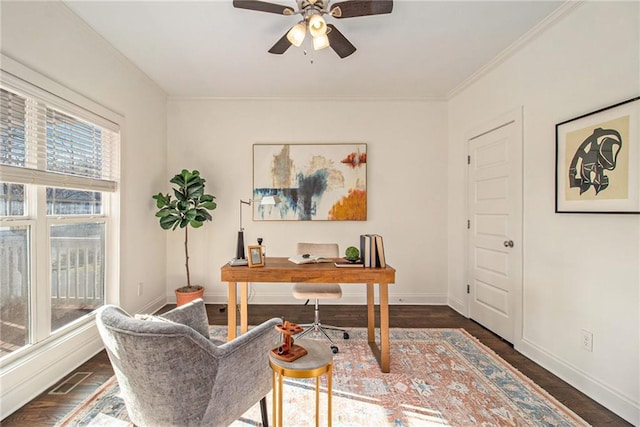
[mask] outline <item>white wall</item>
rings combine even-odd
[[[253,222],[245,206],[246,242],[263,236],[269,255],[288,256],[298,240],[336,240],[342,248],[356,243],[358,234],[372,232],[383,234],[390,263],[398,269],[397,283],[390,288],[391,303],[443,303],[447,295],[452,306],[463,311],[466,304],[464,267],[465,183],[465,132],[517,106],[524,106],[525,172],[524,340],[518,349],[636,424],[640,423],[638,412],[639,345],[640,221],[639,216],[554,214],[554,123],[639,94],[638,3],[586,3],[449,102],[353,101],[259,101],[171,100],[165,105],[165,95],[58,2],[1,2],[1,52],[124,116],[122,157],[120,302],[128,311],[147,311],[162,304],[173,288],[184,281],[181,234],[162,231],[155,222],[152,194],[169,189],[168,179],[182,168],[199,168],[219,204],[213,222],[191,233],[192,273],[195,281],[204,284],[208,301],[226,301],[226,289],[220,282],[219,267],[234,255],[240,198],[250,198],[252,185],[252,143],[367,142],[369,154],[369,219],[365,222]],[[54,358],[21,377],[23,387],[13,397],[3,381],[2,412],[25,395],[25,390],[37,394],[85,355],[81,344],[90,340],[84,336],[65,347],[78,352],[56,352]],[[254,286],[252,302],[293,302],[288,285]],[[594,332],[594,353],[579,350],[579,330],[584,328]],[[344,303],[365,303],[362,289],[345,289]],[[601,262],[585,262],[580,247],[601,257]],[[137,297],[137,282],[144,282],[144,295]],[[34,376],[49,384],[35,384]],[[86,350],[100,345],[95,341]]]
[[[462,311],[466,310],[465,274],[462,268],[464,258],[465,184],[466,132],[518,106],[524,106],[524,269],[523,342],[517,345],[517,349],[633,423],[640,423],[639,387],[640,297],[640,215],[554,214],[555,123],[640,95],[640,2],[588,2],[579,6],[492,71],[451,99],[449,105],[449,274],[449,296],[451,305]],[[593,353],[580,349],[580,329],[593,331]]]
[[[60,2],[6,2],[1,2],[1,52],[25,66],[119,114],[126,119],[122,132],[122,172],[120,189],[121,223],[120,277],[118,282],[119,303],[127,310],[133,312],[152,310],[165,303],[165,236],[154,220],[152,193],[165,180],[166,158],[166,95],[151,81],[91,30]],[[2,416],[6,415],[39,393],[99,350],[102,346],[94,326],[90,327],[65,340],[58,349],[55,343],[50,343],[47,351],[16,366],[4,367],[2,371]],[[137,282],[144,282],[144,292],[140,298],[137,294]]]
[[[218,208],[213,213],[213,222],[190,233],[191,270],[193,279],[206,286],[205,296],[208,301],[226,302],[226,286],[221,283],[219,268],[235,255],[236,235],[239,225],[239,199],[248,200],[252,194],[252,143],[316,143],[367,142],[368,165],[368,220],[360,222],[340,222],[252,221],[251,208],[244,207],[245,244],[255,244],[257,237],[263,237],[268,256],[289,256],[294,254],[296,241],[336,241],[342,252],[349,245],[359,246],[359,234],[378,233],[385,237],[385,250],[389,263],[397,268],[396,284],[390,287],[390,302],[395,303],[444,303],[446,299],[446,185],[446,104],[442,102],[296,101],[236,100],[170,100],[168,104],[168,163],[167,180],[182,169],[198,169],[207,181],[207,191],[217,196]],[[173,289],[185,281],[182,233],[171,232],[167,268],[169,299]],[[252,303],[300,303],[292,298],[290,284],[254,286]],[[344,287],[341,303],[366,303],[364,288],[357,286],[352,288]]]

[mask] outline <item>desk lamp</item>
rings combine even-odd
[[[242,205],[251,205],[255,200],[250,199],[247,201],[240,199],[239,220],[239,224],[240,226],[237,237],[237,241],[236,256],[235,260],[245,260],[244,231],[242,219]],[[260,200],[260,205],[270,205],[272,206],[278,204],[280,201],[279,197],[275,195],[268,196],[263,196]]]

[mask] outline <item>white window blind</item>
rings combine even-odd
[[[24,167],[26,163],[26,151],[25,147],[26,133],[26,122],[27,118],[26,107],[27,101],[25,97],[20,96],[4,89],[0,89],[0,133],[2,140],[2,144],[0,147],[0,163],[10,165]]]
[[[115,191],[119,176],[118,163],[119,130],[118,126],[90,112],[56,97],[35,87],[26,87],[22,84],[13,85],[4,72],[0,84],[0,181],[61,187],[87,189],[98,191]]]

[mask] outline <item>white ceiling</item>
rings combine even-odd
[[[233,8],[231,0],[198,1],[80,1],[66,0],[66,4],[89,25],[173,97],[378,98],[445,98],[463,82],[529,31],[565,1],[424,1],[395,0],[392,14],[342,19],[327,17],[358,49],[353,55],[341,60],[330,48],[315,52],[306,39],[301,48],[292,47],[283,55],[268,54],[268,49],[300,18]],[[275,0],[272,2],[295,7],[295,0]]]

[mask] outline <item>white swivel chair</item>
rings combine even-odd
[[[320,321],[319,310],[319,299],[339,299],[342,295],[342,291],[339,284],[329,283],[296,283],[293,287],[293,295],[296,299],[315,300],[314,319],[314,323],[299,325],[307,328],[295,338],[298,339],[312,331],[322,333],[331,343],[331,348],[334,353],[338,353],[339,350],[332,339],[325,330],[335,330],[343,333],[343,338],[348,339],[350,334],[344,329],[327,325],[322,325]],[[339,258],[339,252],[338,244],[332,243],[297,243],[297,254],[308,254],[316,256],[331,258]]]

